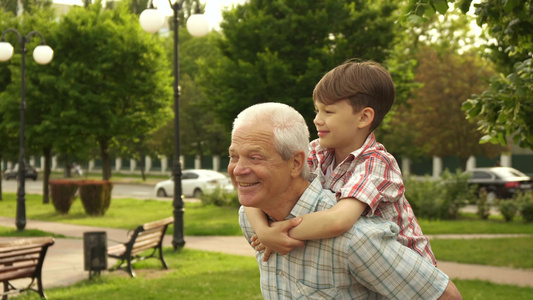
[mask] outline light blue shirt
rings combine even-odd
[[[262,261],[264,251],[256,252],[256,257],[260,270],[262,295],[266,299],[436,299],[444,292],[449,280],[448,276],[410,249],[400,244],[397,240],[399,229],[396,224],[376,217],[372,218],[361,217],[349,231],[335,238],[307,241],[305,247],[298,248],[286,255],[273,253],[267,262]],[[332,208],[337,202],[333,193],[322,188],[319,180],[315,179],[306,190],[292,210],[287,219]],[[249,241],[255,234],[241,207],[239,214],[239,221],[245,238]]]

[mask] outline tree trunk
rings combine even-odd
[[[45,147],[43,150],[44,159],[43,178],[43,204],[47,204],[50,203],[49,196],[49,184],[51,169],[51,147]]]
[[[109,152],[109,139],[104,138],[99,140],[101,154],[102,164],[102,176],[103,180],[110,180],[111,176],[111,162]]]

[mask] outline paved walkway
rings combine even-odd
[[[43,283],[45,288],[70,285],[84,279],[88,279],[88,272],[84,271],[83,252],[83,232],[106,231],[108,240],[108,247],[118,242],[124,242],[127,238],[127,230],[85,226],[67,224],[33,220],[27,220],[26,229],[37,229],[64,235],[73,238],[56,238],[54,245],[50,247],[46,256],[43,268]],[[500,284],[507,284],[521,286],[533,286],[533,271],[508,268],[454,263],[439,261],[439,268],[452,278],[485,280]],[[254,251],[247,243],[243,237],[237,236],[226,237],[218,236],[185,236],[185,248],[248,256],[254,256]],[[524,236],[522,235],[444,235],[440,236],[430,236],[430,238],[484,238]],[[15,227],[15,218],[0,217],[0,226]],[[172,236],[167,235],[164,240],[164,246],[171,246]],[[0,243],[14,238],[0,237]],[[108,260],[108,266],[112,266],[115,260]]]

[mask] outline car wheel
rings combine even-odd
[[[33,177],[33,180],[36,181],[37,181],[37,176]]]
[[[194,190],[193,194],[193,198],[199,199],[203,194],[202,190],[198,188]]]
[[[167,197],[167,195],[164,189],[163,188],[159,188],[157,191],[157,197]]]

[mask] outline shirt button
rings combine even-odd
[[[277,271],[277,275],[279,276],[283,276],[283,271]]]

